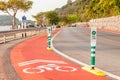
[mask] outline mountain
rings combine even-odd
[[[108,17],[113,16],[120,15],[120,0],[77,0],[73,2],[74,3],[64,5],[64,6],[58,9],[56,9],[56,13],[57,12],[59,16],[66,16],[70,14],[75,14],[79,17],[79,21],[87,21],[91,19],[97,18]]]
[[[0,25],[3,26],[8,25],[12,25],[12,17],[7,15],[0,15]],[[20,23],[18,19],[16,17],[16,23],[19,24]]]

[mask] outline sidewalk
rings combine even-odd
[[[41,35],[43,36],[38,36],[38,37],[27,40],[19,44],[12,49],[10,57],[11,57],[11,61],[16,71],[21,78],[23,80],[110,80],[105,77],[100,77],[93,74],[87,72],[81,69],[81,67],[67,60],[56,54],[52,51],[49,51],[45,48],[47,48],[47,35]]]
[[[18,76],[14,70],[14,68],[13,68],[11,63],[10,60],[10,52],[12,48],[13,47],[18,44],[25,40],[30,39],[28,38],[23,38],[23,39],[11,41],[3,44],[0,44],[0,80],[20,80]]]

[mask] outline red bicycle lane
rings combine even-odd
[[[110,80],[105,77],[100,77],[85,71],[81,69],[81,67],[65,59],[51,51],[49,51],[45,48],[47,48],[47,35],[43,35],[25,41],[17,45],[12,49],[11,54],[11,61],[17,73],[18,73],[22,80]]]

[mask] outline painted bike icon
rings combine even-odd
[[[54,70],[64,72],[73,72],[77,70],[76,68],[69,66],[61,66],[54,64],[46,64],[48,65],[44,65],[38,66],[34,68],[27,68],[23,69],[24,74],[25,73],[32,74],[36,74],[37,72],[37,74],[45,72],[46,70],[49,71],[53,71]]]

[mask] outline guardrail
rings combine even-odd
[[[5,43],[9,41],[18,39],[27,37],[39,34],[41,31],[41,30],[45,30],[41,28],[28,28],[30,29],[26,29],[14,30],[4,31],[0,31],[0,43]]]

